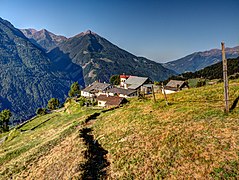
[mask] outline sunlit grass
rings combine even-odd
[[[46,169],[43,171],[49,171],[45,175],[46,178],[51,177],[53,162],[52,156],[56,158],[57,154],[51,156],[47,156],[42,159],[43,164],[39,163],[37,167],[31,165],[38,162],[39,158],[44,155],[51,150],[58,148],[63,148],[62,152],[58,152],[58,155],[62,157],[58,161],[62,158],[66,158],[66,159],[71,157],[72,161],[70,167],[76,166],[78,167],[80,160],[76,161],[73,157],[73,155],[76,155],[76,148],[79,149],[79,155],[84,148],[85,147],[81,147],[82,141],[78,136],[78,131],[76,127],[84,123],[85,118],[92,113],[96,111],[92,109],[81,108],[77,103],[72,103],[68,108],[68,112],[62,112],[45,115],[37,118],[21,127],[21,128],[12,130],[9,134],[6,141],[1,145],[0,152],[0,177],[3,178],[16,177],[21,176],[24,180],[24,174],[33,177],[35,173],[32,174],[31,171],[36,171],[40,169]],[[61,147],[62,146],[66,147],[68,144],[70,149],[75,149],[74,152],[69,152],[68,156],[65,152],[64,154],[65,148]],[[72,172],[69,170],[65,177],[69,177],[81,173],[77,171]],[[65,162],[60,167],[65,167]],[[48,158],[51,158],[52,160],[48,162]],[[64,139],[71,139],[71,141],[66,140]],[[73,162],[74,160],[75,164]]]
[[[166,106],[163,94],[156,94],[157,101],[155,104],[151,95],[143,99],[131,98],[129,103],[117,109],[102,113],[91,126],[94,139],[99,141],[103,148],[108,151],[107,160],[111,163],[107,168],[108,179],[160,179],[164,178],[171,179],[208,179],[213,178],[217,179],[228,178],[235,179],[239,177],[239,104],[233,111],[228,114],[224,114],[223,88],[223,84],[217,84],[215,85],[185,90],[175,94],[168,95],[169,106]],[[80,178],[82,173],[79,167],[85,160],[83,154],[86,148],[81,138],[78,131],[82,126],[89,115],[101,111],[91,108],[81,107],[76,103],[66,105],[66,111],[51,114],[36,118],[19,129],[13,130],[7,134],[8,138],[0,147],[0,178],[5,179],[9,178],[32,179],[42,178],[47,179],[53,177],[57,179],[63,179]],[[230,106],[239,94],[239,80],[230,81]]]
[[[166,106],[162,95],[157,95],[157,103],[153,103],[152,98],[148,96],[148,100],[139,101],[135,99],[128,105],[114,112],[109,112],[101,115],[99,120],[94,124],[94,130],[104,148],[109,151],[108,157],[111,163],[109,170],[112,178],[117,179],[127,178],[131,179],[140,178],[144,179],[171,178],[177,179],[190,178],[199,178],[203,179],[221,177],[239,177],[239,159],[238,155],[239,149],[239,108],[237,107],[234,111],[227,115],[224,113],[223,90],[222,83],[217,85],[201,87],[180,92],[176,94],[168,95],[168,100],[171,106]],[[230,87],[230,98],[232,101],[239,96],[239,85],[238,81],[232,81]],[[228,165],[221,165],[226,163]]]

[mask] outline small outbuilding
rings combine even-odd
[[[115,107],[125,103],[128,101],[125,98],[116,96],[115,96],[99,95],[97,98],[98,106],[101,107],[112,107],[116,106]]]
[[[132,97],[137,96],[137,92],[136,90],[126,89],[114,87],[114,88],[109,89],[105,92],[110,96],[117,96],[121,97],[128,98]]]
[[[170,94],[175,93],[184,89],[188,89],[189,88],[188,84],[184,81],[174,80],[170,80],[166,85],[164,88],[165,92],[165,94]],[[164,93],[163,91],[162,89],[162,93]]]

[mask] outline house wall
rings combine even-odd
[[[142,89],[140,89],[142,93],[143,92],[146,94],[150,94],[152,92],[152,88],[143,86],[139,87]]]
[[[106,95],[106,93],[104,92],[98,92],[94,94],[97,96],[97,97],[101,95]]]
[[[189,89],[189,88],[185,86],[185,87],[182,88],[182,90],[186,90]]]
[[[90,92],[81,91],[81,96],[86,97],[93,97],[93,94],[89,93]]]
[[[126,78],[120,78],[120,86],[123,87],[124,87],[124,83],[125,85]]]
[[[137,96],[137,92],[133,93],[129,95],[120,94],[119,97],[129,98]]]
[[[98,100],[98,106],[101,107],[105,107],[106,105],[105,106],[106,102],[107,101],[102,101]]]
[[[165,94],[169,94],[176,93],[178,91],[174,91],[165,89]],[[162,89],[162,93],[163,95],[163,91]]]

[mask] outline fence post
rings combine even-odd
[[[156,101],[155,94],[153,84],[152,87],[152,94],[154,101],[155,103]]]
[[[166,103],[167,107],[168,106],[168,102],[167,97],[165,91],[163,81],[162,83],[162,88],[164,96]]]
[[[229,87],[228,83],[227,70],[227,62],[225,53],[225,49],[224,42],[221,42],[222,52],[223,69],[223,73],[224,87],[224,92],[225,108],[225,112],[228,113],[229,111]]]

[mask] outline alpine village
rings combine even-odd
[[[226,48],[227,42],[218,44],[220,48],[199,52],[195,52],[182,58],[164,63],[160,63],[134,55],[120,48],[91,30],[86,31],[69,38],[55,34],[45,29],[40,30],[30,29],[19,29],[15,27],[8,21],[0,18],[0,179],[96,179],[239,179],[239,46]]]

